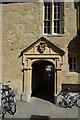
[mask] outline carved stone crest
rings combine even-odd
[[[37,48],[38,52],[43,53],[45,50],[45,41],[40,41],[39,45],[38,46],[38,50]]]

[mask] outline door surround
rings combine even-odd
[[[25,66],[27,67],[24,67],[23,70],[23,79],[24,77],[23,82],[23,90],[24,94],[23,98],[29,102],[30,98],[31,98],[32,90],[32,85],[31,87],[32,83],[32,64],[35,62],[40,60],[41,62],[42,60],[51,62],[54,66],[54,70],[55,82],[53,83],[55,83],[54,87],[55,85],[54,95],[56,95],[59,89],[60,90],[61,89],[59,85],[58,87],[58,80],[60,83],[61,79],[59,74],[59,78],[58,75],[60,72],[61,74],[61,68],[59,68],[58,64],[61,64],[58,62],[60,62],[58,58],[54,58],[54,60],[49,58],[48,60],[48,58],[38,59],[34,58],[36,59],[27,59],[24,65]],[[27,64],[28,66],[26,66]]]
[[[41,62],[42,60],[51,62],[54,66],[55,70],[54,69],[55,79],[55,91],[54,95],[56,95],[61,89],[61,71],[62,73],[61,69],[62,71],[63,57],[64,51],[59,48],[44,38],[42,37],[35,42],[26,48],[21,52],[22,59],[23,71],[22,69],[23,75],[23,81],[21,82],[23,82],[22,86],[23,84],[22,89],[23,87],[22,95],[23,93],[22,97],[24,97],[21,99],[29,101],[31,97],[32,91],[31,85],[32,83],[32,64],[35,62],[40,60]]]

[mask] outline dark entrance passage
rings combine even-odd
[[[54,102],[54,80],[55,82],[54,77],[55,79],[54,74],[54,66],[51,62],[47,61],[37,61],[33,63],[32,68],[33,68],[32,73],[32,96],[33,96],[44,99],[45,100],[47,100],[51,102]]]

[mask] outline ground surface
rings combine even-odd
[[[47,101],[34,97],[32,97],[30,101],[31,102],[27,102],[23,101],[25,102],[19,101],[17,101],[17,110],[15,114],[16,115],[11,116],[13,115],[6,114],[5,118],[30,118],[32,114],[33,115],[45,115],[50,117],[51,118],[78,118],[79,114],[79,111],[80,109],[76,108],[78,107],[66,108],[62,108],[55,105]]]

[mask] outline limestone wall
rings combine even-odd
[[[0,3],[0,84],[2,81],[2,5]]]
[[[67,48],[70,41],[75,37],[77,32],[76,27],[76,11],[73,3],[64,3],[64,34],[56,36],[52,35],[43,35],[43,3],[37,2],[32,3],[32,2],[30,3],[14,3],[2,4],[2,41],[3,39],[2,46],[2,56],[3,54],[2,61],[2,71],[3,81],[7,80],[11,80],[11,86],[13,86],[18,92],[22,91],[22,83],[23,79],[22,66],[22,57],[19,57],[20,51],[24,48],[28,46],[42,36],[49,40],[54,44],[61,48],[65,51],[64,62],[62,67],[63,67],[62,77],[62,81],[64,81],[64,78],[67,82],[66,74],[65,76],[66,72],[68,77],[68,57],[67,59],[68,53],[66,52],[68,52]],[[77,80],[77,77],[76,78]],[[71,81],[71,78],[70,79]]]

